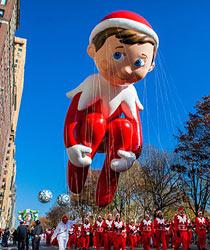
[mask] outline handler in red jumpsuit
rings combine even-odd
[[[198,218],[197,216],[195,220],[196,232],[198,236],[198,246],[200,250],[206,249],[206,238],[208,226],[208,223],[205,217],[203,217],[202,211],[199,211],[198,214]]]
[[[115,220],[113,224],[113,230],[114,232],[113,236],[114,236],[113,240],[114,246],[114,250],[118,250],[123,249],[121,250],[126,250],[126,227],[123,221],[121,220],[120,215],[121,214],[117,214]]]
[[[104,230],[104,226],[103,228],[104,221],[100,215],[99,215],[95,223],[93,228],[94,234],[94,245],[96,248],[98,250],[103,246],[103,242]]]
[[[107,218],[108,219],[104,220],[103,225],[104,230],[103,235],[104,246],[104,250],[110,250],[113,244],[113,224],[114,222],[112,218],[112,214],[108,214]]]
[[[183,250],[188,250],[188,218],[186,214],[185,215],[184,207],[180,206],[182,207],[179,207],[178,212],[179,213],[174,216],[174,222],[175,240],[175,245],[174,250],[178,250],[182,242]]]
[[[88,218],[85,218],[82,228],[83,234],[84,245],[83,245],[85,249],[89,249],[90,245],[90,236],[93,231],[92,225],[90,223]]]
[[[68,182],[70,190],[75,193],[80,193],[83,189],[92,160],[97,152],[105,152],[106,158],[98,182],[96,190],[96,201],[98,205],[103,207],[112,202],[117,186],[120,173],[130,168],[141,153],[142,143],[142,138],[141,125],[139,113],[143,108],[138,98],[134,83],[144,78],[155,66],[154,61],[158,46],[158,36],[147,21],[138,14],[127,11],[119,11],[109,14],[98,23],[91,33],[87,51],[89,56],[93,59],[99,72],[86,78],[79,86],[66,94],[72,99],[66,118],[64,130],[64,139],[69,157],[68,168]],[[133,30],[132,36],[119,34],[120,29]],[[114,30],[110,33],[105,30],[110,29]]]
[[[68,248],[72,248],[76,246],[76,235],[75,230],[76,232],[76,226],[74,225],[72,225],[69,230],[69,237],[67,246]]]
[[[166,224],[166,220],[163,217],[162,211],[158,210],[156,216],[157,214],[157,216],[154,221],[154,228],[156,243],[156,250],[160,250],[160,246],[162,242],[162,249],[165,250],[167,249],[166,234],[166,227],[165,227],[167,223]]]
[[[150,218],[150,216],[147,212],[145,215],[145,220],[144,218],[140,225],[141,235],[142,233],[142,239],[143,249],[146,250],[150,250],[151,238],[154,233],[154,228],[153,223]]]
[[[51,238],[53,234],[53,229],[46,229],[45,233],[46,237],[46,245],[49,245],[47,246],[51,245]]]
[[[84,231],[82,230],[83,226],[82,220],[81,222],[80,220],[76,226],[75,224],[75,240],[76,248],[85,248],[85,242]]]
[[[126,229],[127,233],[127,241],[129,246],[131,250],[134,250],[134,248],[137,244],[138,237],[137,239],[138,232],[138,228],[135,224],[135,221],[133,220],[127,225]]]

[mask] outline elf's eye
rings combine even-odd
[[[112,56],[115,61],[121,61],[125,58],[124,57],[123,53],[119,52],[115,52],[115,54],[114,52]]]
[[[144,65],[145,63],[143,59],[141,58],[138,59],[134,62],[134,66],[139,67],[145,66]]]

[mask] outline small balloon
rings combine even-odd
[[[60,194],[57,198],[57,204],[62,207],[68,206],[70,203],[70,195],[66,194]]]
[[[38,198],[40,202],[45,203],[49,202],[51,200],[53,196],[51,191],[49,190],[43,190],[38,193]]]

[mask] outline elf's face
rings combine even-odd
[[[98,69],[100,74],[113,85],[126,85],[137,82],[145,77],[149,71],[150,71],[154,68],[153,59],[154,51],[154,47],[151,43],[137,44],[130,45],[121,43],[118,38],[113,35],[106,39],[106,40],[102,47],[96,52],[94,44],[89,45],[88,54],[93,58]]]

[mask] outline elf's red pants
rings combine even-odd
[[[156,250],[160,250],[160,245],[162,242],[162,250],[166,250],[167,249],[166,236],[166,232],[161,230],[157,230],[156,233]]]
[[[126,237],[119,234],[115,234],[114,237],[113,241],[114,245],[114,250],[121,250],[119,249],[125,250],[126,248]]]
[[[93,150],[89,157],[93,158],[96,153],[100,148],[101,144],[105,147],[106,157],[98,182],[96,193],[96,201],[97,205],[101,206],[105,206],[110,203],[113,199],[117,186],[119,174],[111,169],[110,166],[111,161],[115,158],[119,158],[116,152],[120,149],[122,150],[135,152],[136,148],[134,150],[135,145],[132,144],[133,133],[138,133],[133,128],[132,122],[127,119],[123,118],[117,118],[109,122],[103,118],[103,115],[99,113],[90,113],[83,118],[83,122],[78,131],[76,132],[80,134],[80,143],[91,148]],[[88,172],[88,167],[75,167],[69,160],[68,165],[68,180],[69,186],[71,191],[75,193],[80,193],[83,188]]]
[[[104,246],[104,250],[110,250],[113,244],[113,232],[111,231],[107,232],[104,232],[103,235]]]
[[[75,235],[69,235],[69,237],[67,245],[68,248],[72,248],[75,244]]]
[[[200,249],[205,248],[206,248],[206,231],[204,228],[203,230],[199,230],[197,231],[198,237],[198,244],[200,248]]]
[[[186,231],[180,231],[180,237],[176,237],[175,245],[174,250],[178,250],[180,245],[181,245],[182,242],[183,250],[188,250],[188,232]]]
[[[151,232],[142,232],[142,239],[143,249],[146,250],[150,250],[150,246]]]
[[[188,233],[188,250],[190,247],[191,243],[193,234],[192,230],[189,230]]]
[[[138,240],[136,235],[129,235],[128,238],[128,244],[131,250],[134,250],[134,246],[135,247],[137,243],[137,239]]]
[[[95,244],[97,250],[101,250],[100,249],[103,245],[103,232],[95,232],[94,240],[94,244]]]

